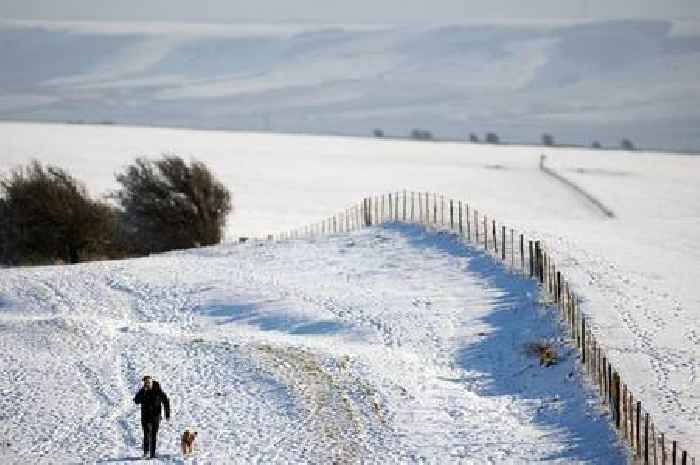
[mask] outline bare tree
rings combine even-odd
[[[485,137],[486,142],[488,143],[495,144],[499,144],[500,140],[497,134],[493,132],[488,132]]]
[[[141,157],[115,178],[123,186],[113,195],[122,207],[124,212],[121,230],[123,235],[129,238],[132,248],[141,253],[147,253],[215,244],[221,241],[227,215],[232,211],[231,195],[224,185],[216,179],[202,162],[193,161],[188,165],[181,158],[174,156],[164,156],[161,160],[152,161]]]
[[[554,138],[551,134],[545,133],[543,134],[542,135],[542,144],[545,146],[553,146],[554,144]]]

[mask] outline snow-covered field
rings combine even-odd
[[[362,455],[367,461],[412,463],[424,456],[430,463],[515,463],[546,460],[562,463],[623,463],[623,458],[603,420],[571,370],[573,359],[545,370],[523,356],[522,344],[552,331],[535,305],[532,285],[502,273],[477,253],[446,238],[407,226],[391,226],[322,240],[222,246],[131,261],[0,271],[1,390],[3,434],[11,440],[2,452],[19,463],[48,452],[47,462],[115,461],[137,455],[137,412],[129,402],[144,370],[156,374],[174,399],[176,415],[163,432],[164,454],[176,454],[175,433],[188,424],[201,430],[200,459],[205,463],[300,460],[322,463],[334,452],[349,460]],[[73,126],[0,123],[2,169],[34,158],[63,166],[84,181],[95,195],[116,187],[113,175],[136,156],[172,152],[204,161],[233,190],[236,209],[228,227],[228,237],[262,235],[318,221],[368,194],[401,189],[439,192],[468,201],[484,213],[544,241],[581,297],[600,341],[660,427],[696,456],[700,456],[699,309],[700,184],[697,179],[700,157],[655,153],[634,153],[339,138],[116,127]],[[616,214],[611,220],[578,193],[538,169],[539,156],[545,150],[548,166],[585,189]]]
[[[440,25],[266,24],[211,24],[13,21],[0,19],[0,119],[52,121],[112,121],[125,124],[357,135],[369,135],[377,127],[392,135],[407,136],[415,127],[430,130],[438,137],[466,140],[471,131],[482,137],[488,131],[496,131],[503,141],[540,141],[541,133],[551,133],[559,142],[589,146],[596,139],[606,146],[619,147],[622,138],[629,138],[639,146],[691,150],[700,147],[697,123],[700,119],[697,77],[700,73],[700,22],[696,17],[683,20],[656,20],[478,21]]]

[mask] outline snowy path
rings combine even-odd
[[[131,400],[146,371],[160,380],[173,405],[173,419],[162,426],[159,463],[181,463],[176,436],[188,426],[199,430],[197,463],[464,463],[558,463],[623,464],[626,457],[592,395],[581,385],[574,354],[558,341],[550,313],[538,306],[535,285],[506,274],[488,258],[461,245],[447,234],[428,233],[417,227],[392,225],[314,241],[234,245],[171,253],[137,260],[61,267],[0,270],[0,448],[4,463],[128,463],[138,458],[141,435],[137,409]],[[554,341],[562,361],[546,369],[523,351],[525,344],[543,339]]]

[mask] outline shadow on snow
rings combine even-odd
[[[606,416],[588,403],[576,367],[579,362],[575,350],[562,342],[556,310],[537,303],[538,287],[536,282],[508,272],[503,266],[477,246],[461,243],[454,234],[429,232],[420,226],[392,223],[384,226],[384,230],[397,232],[406,238],[413,248],[432,248],[442,253],[467,258],[465,271],[488,283],[489,287],[500,292],[491,305],[492,310],[480,320],[490,328],[478,342],[469,343],[458,350],[455,356],[455,363],[461,369],[476,374],[481,383],[478,392],[484,396],[512,396],[533,407],[534,414],[532,421],[544,430],[565,438],[568,448],[543,459],[562,461],[580,461],[592,464],[626,464],[626,454]],[[556,347],[559,362],[549,367],[541,367],[537,359],[527,355],[524,350],[526,343],[548,340]]]
[[[199,308],[200,313],[214,319],[218,325],[241,323],[254,326],[264,331],[278,331],[296,335],[311,335],[334,334],[346,329],[345,325],[338,321],[328,320],[310,320],[299,315],[292,315],[282,309],[275,308],[274,302],[263,301],[251,303],[215,303]]]

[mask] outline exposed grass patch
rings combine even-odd
[[[305,449],[311,449],[320,435],[327,447],[329,443],[333,446],[309,451],[321,463],[344,464],[357,463],[362,460],[364,447],[362,439],[363,427],[362,416],[351,400],[346,388],[336,372],[325,369],[314,354],[300,348],[276,347],[265,344],[256,347],[261,360],[268,366],[273,375],[285,384],[291,387],[301,400],[303,410],[308,412],[302,426],[314,441],[304,445]],[[345,356],[336,362],[340,372],[348,369],[349,357]],[[379,409],[378,402],[368,399],[368,407],[376,416]]]
[[[540,366],[548,367],[558,362],[556,350],[549,341],[539,340],[541,341],[530,342],[526,344],[524,349],[526,354],[535,357],[539,360]]]

